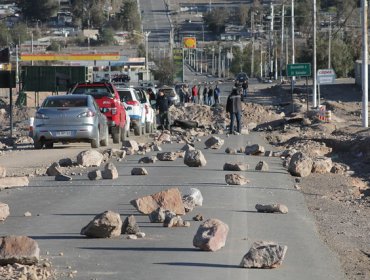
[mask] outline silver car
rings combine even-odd
[[[46,148],[52,148],[54,143],[59,142],[65,143],[74,142],[86,142],[91,143],[91,148],[97,148],[100,146],[107,146],[109,137],[107,120],[104,114],[100,112],[99,108],[93,97],[89,95],[77,95],[71,95],[49,96],[43,102],[41,107],[37,110],[33,126],[33,132],[34,148],[39,149],[44,148],[44,144]]]

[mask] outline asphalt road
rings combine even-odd
[[[235,147],[243,147],[248,143],[264,143],[257,134],[253,133],[245,136],[232,136],[226,139],[226,143],[221,150],[205,150],[203,142],[197,142],[196,146],[203,151],[208,162],[204,168],[188,168],[179,158],[174,162],[158,162],[146,166],[149,176],[129,176],[132,167],[137,167],[140,156],[129,156],[125,162],[115,162],[121,176],[116,180],[89,181],[86,174],[74,176],[72,182],[56,182],[53,177],[39,177],[31,179],[30,187],[0,192],[0,201],[8,203],[12,213],[1,226],[1,235],[27,235],[39,241],[42,257],[50,258],[54,266],[59,272],[78,271],[74,279],[117,279],[214,279],[272,279],[276,280],[303,279],[343,279],[338,261],[319,238],[312,218],[305,205],[303,195],[293,188],[293,179],[282,166],[280,159],[240,155],[228,155],[223,152],[226,146]],[[132,199],[171,187],[178,187],[183,190],[193,187],[200,188],[204,198],[204,204],[183,218],[192,222],[190,228],[164,228],[159,224],[150,223],[148,217],[137,212],[128,202]],[[89,239],[79,235],[80,230],[97,214],[106,210],[112,210],[121,214],[122,219],[131,214],[135,215],[140,226],[147,236],[141,240],[128,240],[123,237],[116,239]],[[242,257],[248,250],[252,242],[259,240],[271,240],[288,246],[286,258],[281,268],[271,270],[243,269],[238,267]],[[200,223],[190,220],[197,212],[208,218],[217,218],[227,223],[230,228],[226,246],[218,252],[202,252],[192,247],[192,239]],[[226,186],[224,178],[223,164],[228,161],[238,161],[250,164],[251,170],[242,173],[252,181],[246,186]],[[254,208],[256,203],[282,203],[288,205],[289,213],[285,215],[257,213]],[[259,172],[253,170],[258,161],[264,159],[270,166],[270,172]],[[180,148],[180,144],[163,145],[164,151],[170,151]],[[33,214],[30,218],[22,215],[28,210]]]

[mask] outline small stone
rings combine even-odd
[[[226,174],[225,176],[225,180],[228,185],[244,185],[250,182],[247,178],[242,175],[236,174]]]
[[[24,216],[27,217],[31,217],[32,215],[32,213],[28,211],[24,213]]]
[[[88,174],[89,181],[90,180],[98,180],[102,179],[102,174],[100,170],[92,170],[94,171],[90,171]]]
[[[249,169],[249,164],[239,163],[225,163],[223,167],[223,170],[228,171],[245,171]]]
[[[59,256],[64,256],[64,254],[65,253],[61,252],[60,251]]]
[[[199,214],[198,214],[192,218],[194,219],[192,220],[197,221],[203,221],[203,216]]]
[[[118,176],[118,171],[116,167],[113,163],[107,163],[104,168],[104,169],[101,174],[103,179],[117,179],[119,175]]]
[[[256,204],[255,207],[258,212],[271,213],[279,213],[284,214],[288,213],[288,208],[286,205],[280,204],[272,204],[266,205]]]
[[[127,239],[134,240],[136,240],[138,237],[135,235],[133,234],[131,234],[127,236]]]
[[[229,147],[228,146],[225,150],[225,153],[230,154],[236,154],[237,152],[237,150]]]
[[[146,234],[143,232],[137,232],[136,235],[138,238],[145,238]]]
[[[145,157],[141,158],[138,162],[139,163],[143,163],[147,164],[151,163],[155,163],[157,159],[156,157]]]
[[[148,175],[148,171],[144,168],[140,167],[138,168],[133,168],[131,171],[131,175]]]
[[[72,179],[72,177],[66,175],[60,174],[59,174],[55,176],[55,181],[71,181]]]
[[[255,170],[262,171],[269,171],[269,164],[268,166],[267,162],[263,161],[259,161],[256,166],[255,169]]]

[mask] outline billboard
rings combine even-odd
[[[22,53],[20,56],[21,61],[93,61],[100,60],[113,61],[118,60],[120,59],[120,55],[117,51],[117,53],[106,53],[88,54],[90,53],[84,54],[65,54],[55,53],[51,54],[39,53]]]

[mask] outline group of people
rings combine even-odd
[[[214,87],[210,84],[204,83],[206,84],[202,84],[194,85],[190,87],[184,83],[179,90],[180,103],[191,103],[207,105],[211,106],[220,103],[220,97],[221,93],[220,89],[217,84]]]
[[[229,134],[241,133],[241,125],[242,103],[247,95],[248,82],[240,84],[237,81],[227,99],[226,108],[226,112],[230,114]],[[211,85],[205,84],[202,90],[195,84],[190,90],[187,85],[183,85],[180,91],[180,103],[189,102],[197,104],[202,103],[208,105],[219,104],[219,100],[221,92],[217,84],[214,89]],[[160,90],[156,98],[156,106],[160,122],[162,129],[170,129],[170,124],[169,107],[172,105],[170,99]],[[234,124],[236,120],[236,131]]]

